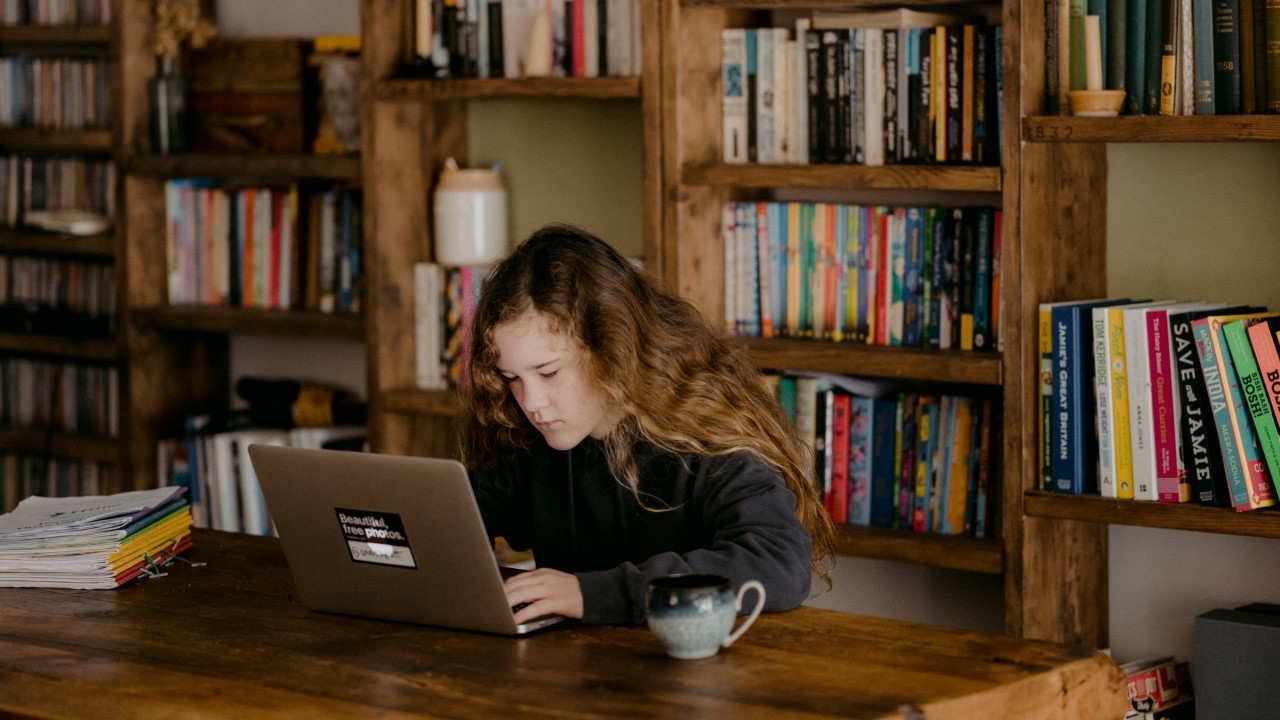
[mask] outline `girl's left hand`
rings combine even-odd
[[[515,622],[519,624],[547,615],[555,614],[574,619],[581,619],[583,614],[583,600],[580,585],[575,575],[547,568],[540,568],[513,576],[505,582],[506,594],[512,607],[528,603],[515,613]]]

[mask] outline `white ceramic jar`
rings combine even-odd
[[[507,252],[507,194],[498,168],[459,169],[451,157],[440,175],[434,195],[434,237],[436,262],[448,266],[488,265],[502,258]]]

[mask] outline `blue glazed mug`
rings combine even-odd
[[[699,659],[715,656],[721,647],[728,647],[748,629],[759,615],[764,606],[765,590],[760,581],[750,580],[743,584],[735,595],[730,580],[724,576],[701,574],[676,574],[653,579],[648,585],[645,604],[647,625],[663,644],[669,656],[681,659]],[[758,600],[749,615],[737,629],[733,628],[735,618],[742,608],[743,597],[748,590],[756,590]]]

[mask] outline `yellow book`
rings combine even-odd
[[[1112,456],[1115,496],[1120,499],[1133,499],[1134,495],[1128,388],[1128,375],[1126,366],[1123,306],[1105,308],[1107,337],[1106,344],[1106,358],[1110,369],[1109,394],[1111,412],[1110,434],[1114,439]]]
[[[845,327],[850,337],[856,337],[858,322],[858,298],[859,286],[858,282],[859,244],[859,210],[857,206],[848,206],[846,214],[846,241],[845,258],[846,308]]]
[[[809,300],[812,311],[812,336],[816,339],[830,339],[830,321],[827,316],[826,296],[829,291],[827,285],[828,276],[826,271],[828,266],[828,220],[826,211],[827,203],[815,203],[813,207],[812,235],[810,239],[813,244],[813,264],[811,268],[811,279]]]

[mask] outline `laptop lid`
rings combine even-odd
[[[463,465],[454,460],[251,444],[248,451],[303,605],[313,610],[503,634],[520,634],[564,618],[543,618],[518,627],[503,588],[503,580]]]

